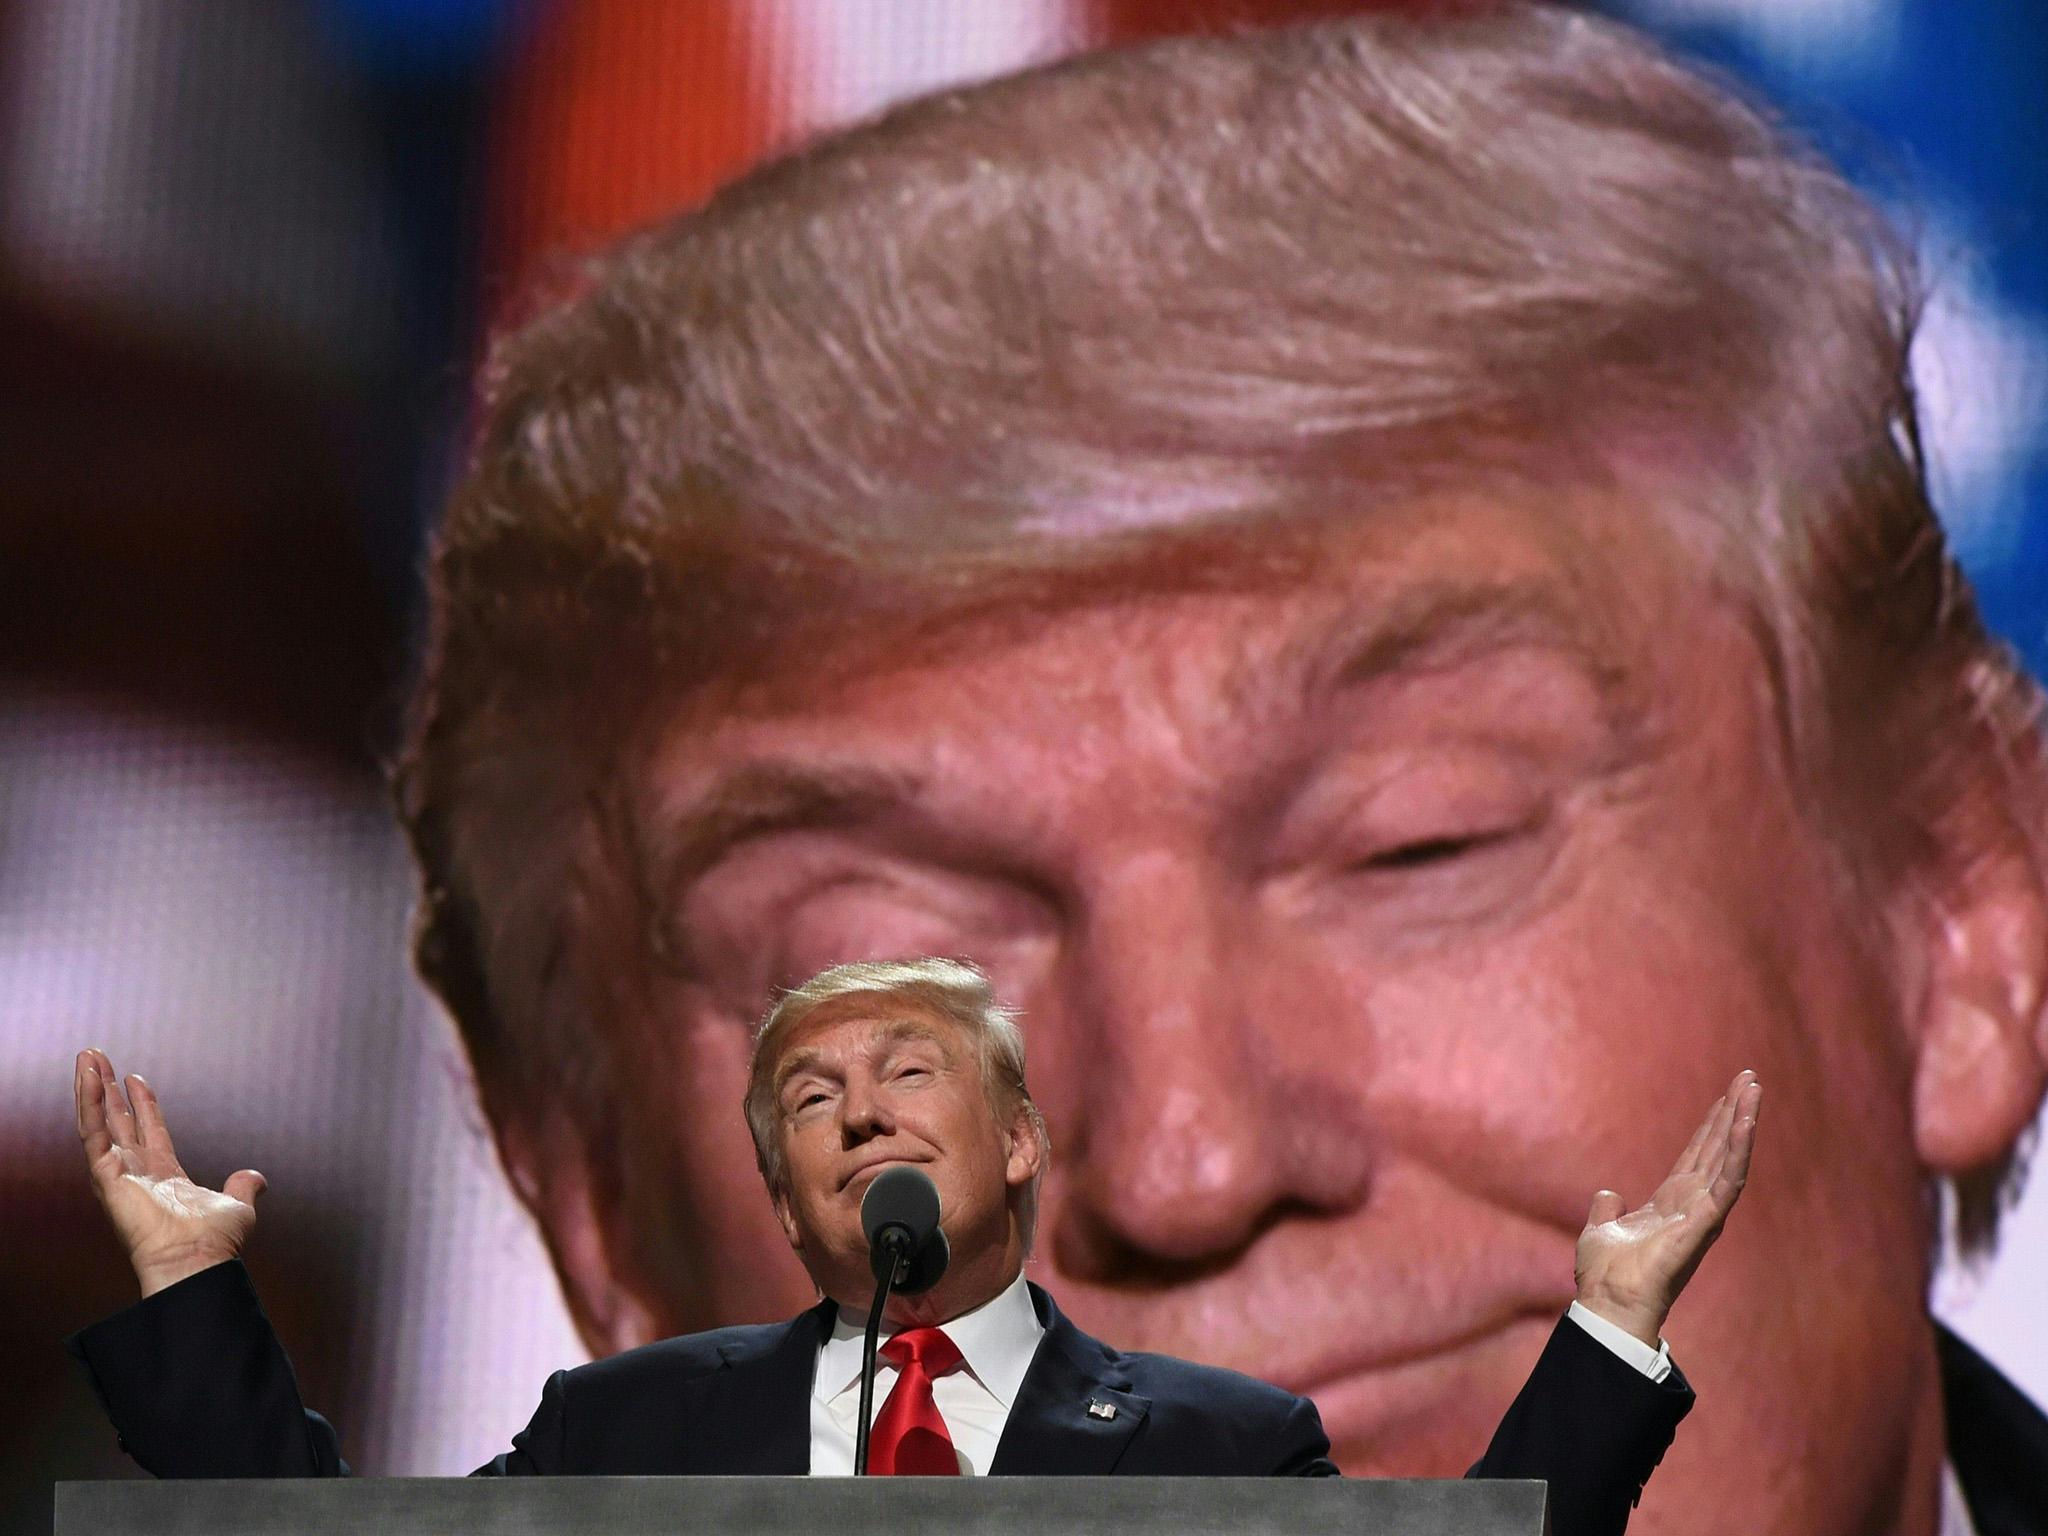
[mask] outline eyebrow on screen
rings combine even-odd
[[[1305,668],[1311,694],[1359,686],[1385,676],[1438,670],[1508,650],[1534,647],[1556,652],[1588,674],[1611,704],[1622,682],[1622,669],[1604,654],[1582,609],[1574,607],[1552,583],[1531,580],[1505,583],[1450,583],[1426,586],[1399,594],[1391,603],[1364,612],[1331,639],[1317,642],[1324,663]]]
[[[1620,669],[1601,657],[1584,621],[1549,583],[1438,583],[1402,593],[1388,603],[1367,605],[1349,622],[1316,636],[1309,646],[1283,658],[1282,675],[1295,677],[1303,700],[1312,703],[1383,677],[1442,669],[1502,651],[1533,646],[1560,652],[1593,680],[1610,712],[1620,710]],[[743,764],[724,775],[689,805],[652,817],[643,846],[648,891],[662,907],[733,849],[753,839],[788,831],[850,827],[917,804],[925,782],[919,774],[867,765],[765,761]]]
[[[645,842],[651,892],[669,898],[718,862],[731,849],[751,839],[782,831],[844,827],[874,818],[884,809],[915,802],[924,782],[918,775],[865,766],[763,762],[746,764],[725,775],[686,808],[659,817]]]

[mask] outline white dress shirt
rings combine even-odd
[[[1939,1536],[1977,1536],[1977,1532],[1952,1464],[1944,1463],[1941,1517]]]
[[[1022,1274],[984,1305],[944,1323],[944,1331],[963,1356],[963,1366],[933,1380],[933,1396],[955,1447],[963,1475],[986,1475],[1043,1331]],[[848,1475],[852,1474],[865,1315],[841,1309],[818,1356],[811,1407],[811,1475]],[[874,1413],[878,1414],[898,1376],[895,1366],[878,1359],[873,1400]]]
[[[1654,1349],[1628,1333],[1618,1325],[1598,1315],[1575,1300],[1568,1309],[1568,1316],[1595,1339],[1655,1382],[1661,1383],[1670,1376],[1672,1368],[1667,1345],[1661,1338]]]

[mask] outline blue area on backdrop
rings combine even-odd
[[[537,0],[314,0],[314,9],[321,22],[359,66],[375,76],[461,74],[486,64],[506,40],[529,21],[539,8]]]
[[[1755,84],[1873,195],[1899,210],[1918,235],[1936,288],[1916,369],[1928,415],[1937,501],[1990,623],[2023,653],[2038,676],[2048,672],[2048,87],[2048,7],[2034,0],[1958,5],[1949,0],[1609,0],[1597,7],[1643,27],[1680,49]]]

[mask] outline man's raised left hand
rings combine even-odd
[[[1752,1071],[1738,1073],[1723,1097],[1716,1102],[1668,1176],[1643,1206],[1629,1212],[1621,1195],[1606,1189],[1596,1194],[1575,1251],[1578,1302],[1655,1348],[1672,1305],[1720,1231],[1746,1183],[1763,1089]]]

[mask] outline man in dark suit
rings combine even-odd
[[[1078,1330],[1024,1274],[1049,1145],[1024,1079],[1022,1036],[976,969],[953,961],[920,960],[836,966],[780,1000],[756,1035],[745,1109],[769,1195],[788,1238],[826,1300],[787,1324],[730,1328],[660,1342],[551,1378],[532,1421],[485,1475],[850,1472],[862,1328],[874,1288],[859,1203],[883,1168],[915,1164],[938,1186],[953,1258],[936,1287],[889,1300],[870,1468],[902,1474],[1334,1475],[1314,1403],[1244,1375],[1156,1355],[1124,1354]],[[179,1166],[153,1092],[137,1077],[125,1099],[103,1053],[82,1053],[76,1075],[77,1118],[97,1191],[142,1281],[143,1302],[72,1340],[132,1455],[159,1476],[345,1475],[334,1429],[300,1404],[290,1368],[236,1257],[251,1229],[262,1176],[243,1169],[218,1193],[193,1184]],[[1610,1191],[1597,1194],[1577,1253],[1577,1298],[1472,1474],[1549,1480],[1555,1529],[1576,1536],[1618,1531],[1693,1398],[1661,1343],[1662,1320],[1741,1194],[1750,1160],[1762,1087],[1747,1071],[1730,1084],[1650,1203],[1630,1213]]]

